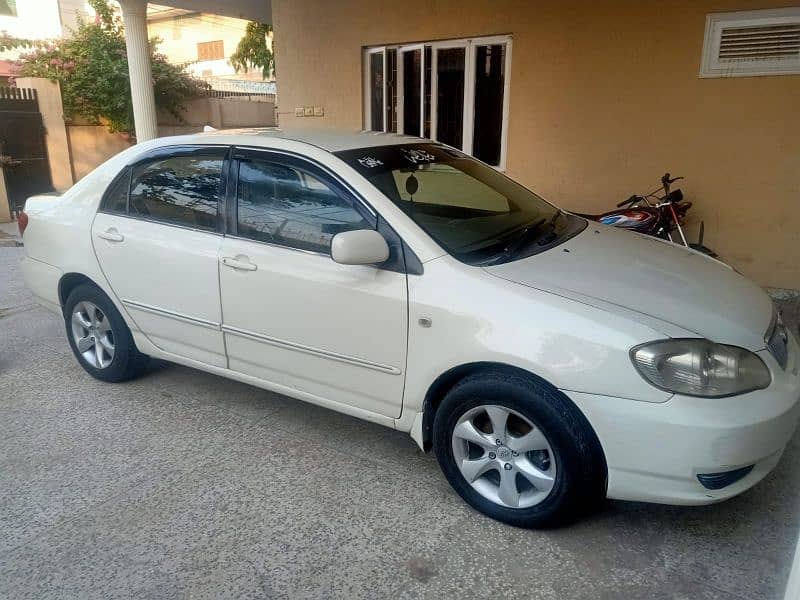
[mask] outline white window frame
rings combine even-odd
[[[386,50],[386,46],[367,48],[364,53],[364,89],[368,91],[364,95],[364,115],[365,113],[364,128],[367,131],[372,131],[371,126],[372,121],[371,106],[371,54],[382,54],[383,86],[382,93],[384,105],[382,112],[382,130],[386,131],[387,126],[385,105],[387,96],[387,80],[386,73],[387,67]]]
[[[800,7],[788,7],[790,8],[714,13],[707,15],[702,58],[701,57],[700,78],[763,76],[800,74],[800,60],[776,60],[771,63],[764,61],[743,61],[739,63],[723,63],[718,60],[722,30],[731,27],[761,26],[787,24],[797,24],[800,20]]]
[[[471,123],[467,118],[468,110],[470,114],[474,114],[474,73],[470,79],[471,68],[469,40],[453,40],[429,43],[432,48],[431,99],[431,140],[438,140],[438,120],[437,116],[438,102],[438,79],[436,69],[438,62],[438,50],[443,49],[463,48],[465,52],[464,81],[464,101],[462,119],[462,146],[461,151],[471,155],[472,147]],[[469,126],[470,132],[466,132]]]
[[[398,58],[397,91],[396,97],[397,131],[401,133],[405,129],[403,105],[404,99],[404,78],[402,52],[419,50],[421,54],[421,81],[420,120],[419,137],[423,134],[425,115],[424,107],[426,91],[425,84],[425,47],[431,47],[431,75],[430,138],[437,141],[438,80],[436,70],[438,62],[438,49],[465,48],[464,102],[462,124],[462,152],[471,155],[473,151],[475,108],[475,61],[478,46],[505,44],[504,86],[503,93],[500,160],[498,165],[493,165],[497,170],[504,171],[507,163],[508,127],[510,102],[510,85],[512,42],[512,35],[500,35],[481,37],[424,42],[404,45],[388,45],[365,48],[363,52],[364,72],[363,90],[364,126],[365,131],[372,131],[370,64],[372,54],[383,52],[384,86],[383,91],[384,105],[387,100],[386,77],[386,49],[396,49]],[[386,111],[384,106],[383,115],[383,132],[387,131]]]
[[[424,82],[425,74],[425,44],[414,44],[412,45],[397,46],[397,77],[398,81],[397,98],[397,129],[398,133],[404,132],[405,128],[404,117],[404,65],[403,54],[406,52],[420,51],[420,118],[419,131],[414,135],[423,136],[424,124],[424,112],[425,90]],[[366,90],[367,95],[371,90]]]
[[[510,102],[510,83],[512,44],[512,36],[493,36],[473,39],[468,50],[468,64],[472,74],[471,76],[469,112],[467,114],[466,89],[465,93],[465,123],[469,121],[469,151],[463,150],[471,155],[473,149],[474,133],[473,126],[475,114],[474,102],[475,84],[475,66],[478,46],[502,44],[506,45],[505,53],[503,103],[502,110],[500,159],[499,165],[494,168],[505,172],[507,153],[508,123]],[[467,139],[465,135],[465,144]]]

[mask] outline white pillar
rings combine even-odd
[[[146,14],[147,0],[120,0],[124,24],[135,129],[137,142],[143,142],[157,137],[157,121],[150,59],[151,55],[148,36]]]

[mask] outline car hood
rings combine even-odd
[[[671,337],[697,335],[717,342],[758,350],[764,347],[764,334],[769,326],[773,310],[772,301],[762,289],[727,266],[698,252],[658,239],[597,224],[592,223],[582,233],[555,248],[523,259],[485,268],[492,275],[533,288],[563,296],[638,320]]]

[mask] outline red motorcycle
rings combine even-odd
[[[633,231],[678,243],[713,257],[719,256],[703,244],[704,230],[704,222],[700,224],[699,239],[697,243],[688,243],[682,227],[686,214],[693,203],[683,200],[683,192],[679,189],[671,190],[671,185],[684,177],[670,178],[670,173],[666,173],[661,179],[661,186],[643,196],[635,195],[617,204],[618,210],[595,215],[580,214],[585,218],[616,227]],[[656,195],[663,190],[663,196]],[[676,232],[679,239],[673,239]]]

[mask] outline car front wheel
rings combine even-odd
[[[579,410],[557,390],[543,382],[514,373],[473,374],[455,385],[446,395],[436,413],[434,424],[434,448],[442,470],[454,489],[474,508],[495,519],[521,527],[552,527],[568,522],[601,504],[605,496],[606,468],[602,450],[593,431]]]
[[[100,289],[90,284],[80,284],[70,293],[64,307],[65,326],[69,343],[78,361],[85,370],[95,378],[110,382],[117,382],[129,379],[141,373],[147,365],[148,357],[137,350],[130,331],[119,312],[111,301]]]

